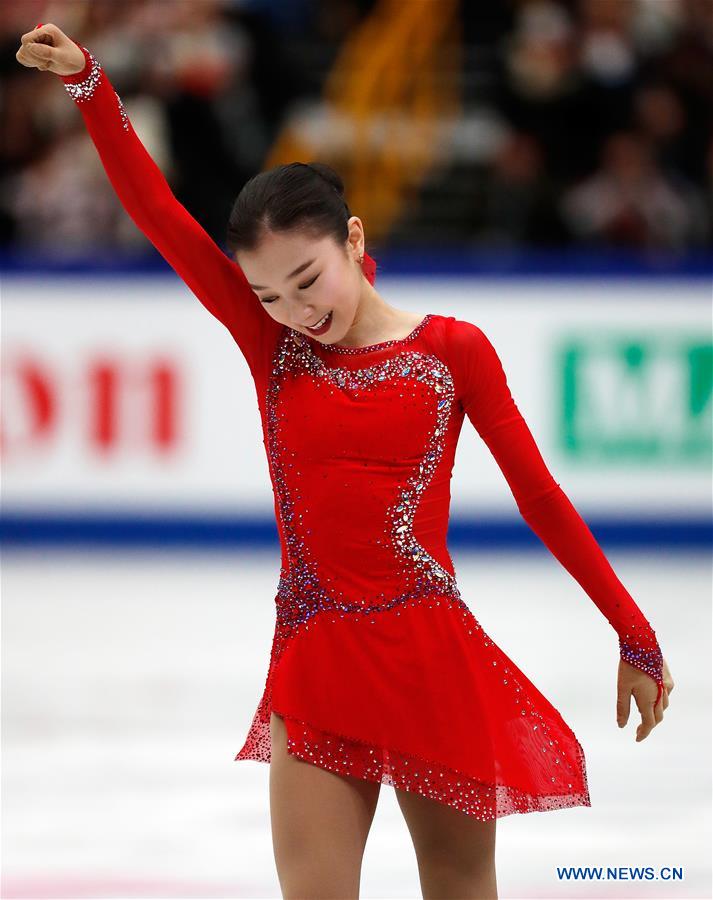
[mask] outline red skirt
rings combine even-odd
[[[584,750],[558,711],[490,638],[461,599],[445,596],[414,600],[374,614],[323,610],[294,630],[276,624],[265,689],[244,744],[234,760],[271,761],[270,716],[272,710],[286,721],[289,754],[328,770],[416,792],[483,820],[512,814],[590,805]]]

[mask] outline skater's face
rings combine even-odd
[[[359,260],[364,251],[364,237],[361,221],[355,215],[348,220],[349,237],[342,246],[330,236],[316,238],[302,232],[266,232],[257,248],[251,251],[241,250],[235,254],[235,259],[269,315],[278,322],[328,344],[340,340],[350,328],[354,320],[364,285],[368,285]],[[308,327],[316,325],[328,315],[325,325],[314,331]]]

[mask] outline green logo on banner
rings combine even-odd
[[[713,439],[713,344],[696,338],[660,335],[654,337],[595,334],[591,336],[567,338],[560,351],[558,368],[561,373],[561,447],[567,455],[584,460],[612,463],[633,463],[710,464]]]

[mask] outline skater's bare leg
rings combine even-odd
[[[483,821],[459,811],[448,805],[417,793],[396,789],[396,796],[410,832],[416,854],[423,899],[428,900],[455,898],[462,900],[497,900],[495,861],[496,820]]]
[[[358,898],[362,862],[366,841],[376,808],[381,785],[351,776],[342,776],[288,754],[286,746],[286,727],[283,718],[271,713],[270,807],[274,855],[283,898],[297,899],[340,898]]]

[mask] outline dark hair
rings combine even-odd
[[[241,249],[252,250],[257,246],[266,231],[302,230],[319,239],[330,234],[339,245],[346,243],[348,236],[347,222],[351,214],[344,196],[344,184],[338,173],[327,164],[316,162],[306,163],[294,162],[278,166],[254,176],[243,186],[234,203],[227,228],[227,246],[231,255]]]

